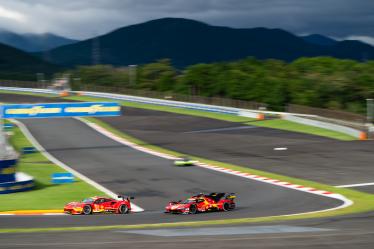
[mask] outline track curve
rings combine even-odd
[[[23,120],[28,128],[38,141],[48,152],[61,161],[107,188],[115,192],[133,195],[137,197],[136,203],[147,211],[141,214],[104,216],[98,215],[86,217],[69,216],[39,217],[1,217],[0,227],[28,227],[94,225],[101,224],[105,225],[122,224],[141,224],[145,223],[216,219],[280,215],[312,211],[334,207],[340,204],[340,201],[275,186],[213,171],[195,167],[181,168],[172,166],[172,161],[164,159],[138,151],[118,143],[98,133],[83,123],[75,119],[41,119],[36,120]],[[175,199],[198,192],[208,192],[211,191],[235,192],[239,195],[238,204],[238,209],[232,212],[207,214],[192,216],[174,216],[162,214],[163,206],[170,200]]]

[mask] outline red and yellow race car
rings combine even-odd
[[[200,212],[221,211],[229,211],[237,207],[234,200],[236,197],[234,193],[211,193],[207,195],[205,194],[201,194],[195,195],[183,201],[174,201],[170,202],[165,208],[165,213],[188,214],[195,214]]]
[[[118,196],[119,200],[111,198],[103,197],[97,197],[93,197],[87,198],[80,202],[71,202],[65,205],[64,212],[70,214],[80,214],[87,215],[97,213],[112,213],[125,214],[131,212],[131,204],[130,200],[135,198],[131,197]]]

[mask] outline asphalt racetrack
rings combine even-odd
[[[93,180],[116,193],[125,194],[135,196],[137,205],[145,209],[144,213],[120,216],[116,215],[108,216],[98,215],[86,217],[77,216],[35,217],[0,217],[0,227],[33,227],[94,225],[131,224],[195,220],[203,220],[225,218],[254,217],[290,214],[313,211],[335,207],[342,203],[337,200],[293,190],[235,176],[197,167],[173,167],[173,161],[146,154],[120,144],[100,134],[79,120],[57,118],[59,119],[46,119],[22,120],[44,148],[56,158]],[[187,197],[192,194],[201,192],[235,192],[238,197],[238,208],[234,211],[187,216],[163,214],[163,208],[169,201]]]
[[[30,120],[25,122],[38,140],[55,156],[77,170],[114,191],[137,194],[136,203],[147,210],[142,213],[123,215],[63,216],[57,217],[26,216],[0,217],[0,227],[43,227],[146,223],[262,216],[292,212],[300,212],[339,205],[333,201],[315,196],[247,180],[202,169],[192,168],[173,168],[170,161],[138,152],[118,144],[92,130],[79,121],[71,119],[56,120],[44,123],[39,120]],[[302,134],[262,128],[241,128],[242,124],[154,111],[131,108],[125,108],[123,117],[102,119],[115,127],[146,142],[185,153],[200,156],[206,158],[327,183],[334,185],[373,182],[374,168],[372,164],[374,157],[373,141],[359,141],[345,142]],[[374,243],[374,213],[368,213],[339,217],[271,223],[265,225],[285,225],[329,229],[319,232],[216,236],[162,237],[127,233],[118,229],[113,231],[16,234],[0,234],[0,248],[121,248],[125,247],[136,248],[267,248],[372,248]],[[238,191],[238,209],[234,212],[202,214],[191,216],[171,216],[160,213],[165,201],[181,197],[193,191],[219,191],[220,186],[225,191]],[[55,102],[60,100],[20,95],[8,95],[0,94],[0,102]],[[55,129],[56,122],[63,122],[64,126],[75,129],[66,132],[74,136],[61,136],[65,129]],[[361,191],[373,192],[373,187],[359,187]],[[274,147],[288,147],[287,151],[274,151]],[[135,160],[142,159],[136,163],[130,163],[129,156]],[[42,130],[47,123],[53,128]],[[157,177],[148,175],[146,171],[155,173]],[[181,177],[184,184],[180,184],[176,177]],[[85,140],[77,139],[80,135],[85,135]],[[255,229],[263,224],[251,224]],[[112,158],[99,159],[105,154]],[[160,179],[165,180],[165,184],[160,184]],[[115,169],[115,174],[107,173]],[[217,184],[220,180],[225,184]]]
[[[244,125],[239,123],[228,122],[212,119],[136,108],[124,107],[122,116],[102,118],[106,122],[125,133],[140,139],[146,142],[176,151],[209,159],[236,164],[241,166],[248,167],[299,178],[311,180],[332,185],[342,185],[373,182],[374,170],[372,163],[374,159],[374,141],[342,141],[299,133]],[[0,94],[0,101],[12,103],[59,102],[60,98],[48,98],[26,95]],[[366,191],[374,194],[374,188],[369,186],[357,188],[361,191]],[[278,151],[273,148],[288,148]]]
[[[116,128],[143,141],[176,151],[195,156],[257,169],[333,185],[340,185],[373,182],[374,170],[372,163],[374,159],[374,141],[342,141],[311,135],[246,125],[206,118],[133,108],[124,108],[123,115],[119,117],[107,117],[101,119]],[[273,150],[276,148],[287,148],[287,150]],[[373,189],[368,188],[368,193]],[[364,191],[365,187],[359,190]]]

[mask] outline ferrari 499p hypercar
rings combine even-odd
[[[64,212],[70,214],[82,214],[87,215],[95,213],[112,213],[125,214],[131,211],[131,204],[130,200],[135,198],[131,197],[118,196],[119,200],[111,198],[103,197],[93,197],[87,198],[80,202],[71,202],[65,205]]]
[[[222,211],[229,211],[235,208],[236,205],[234,200],[236,197],[234,193],[211,193],[207,195],[205,194],[199,194],[191,197],[183,201],[174,201],[170,202],[165,208],[165,213],[188,214],[195,214],[199,212]]]

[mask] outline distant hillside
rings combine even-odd
[[[2,30],[0,33],[0,42],[19,49],[29,52],[35,52],[49,50],[61,46],[77,42],[78,41],[59,36],[50,33],[40,34],[18,34],[11,32]]]
[[[300,37],[307,42],[308,42],[312,44],[324,46],[330,46],[335,45],[338,41],[335,40],[329,37],[317,34],[310,34],[312,35],[302,36]]]
[[[192,64],[234,60],[250,56],[260,59],[272,58],[291,61],[300,57],[331,56],[360,60],[374,58],[374,47],[354,41],[337,42],[330,46],[323,46],[310,43],[299,37],[280,29],[255,28],[249,29],[240,29],[212,26],[192,20],[177,18],[164,18],[122,28],[97,38],[95,42],[91,39],[60,47],[49,51],[49,57],[53,63],[69,66],[80,65],[88,65],[92,63],[92,46],[100,47],[100,63],[117,65],[142,64],[151,62],[161,58],[170,58],[175,66],[184,67]]]
[[[47,74],[51,74],[60,70],[61,67],[54,65],[48,63],[23,51],[17,49],[4,44],[0,44],[0,79],[12,79],[35,80],[36,76],[34,75],[39,72],[42,72]]]

